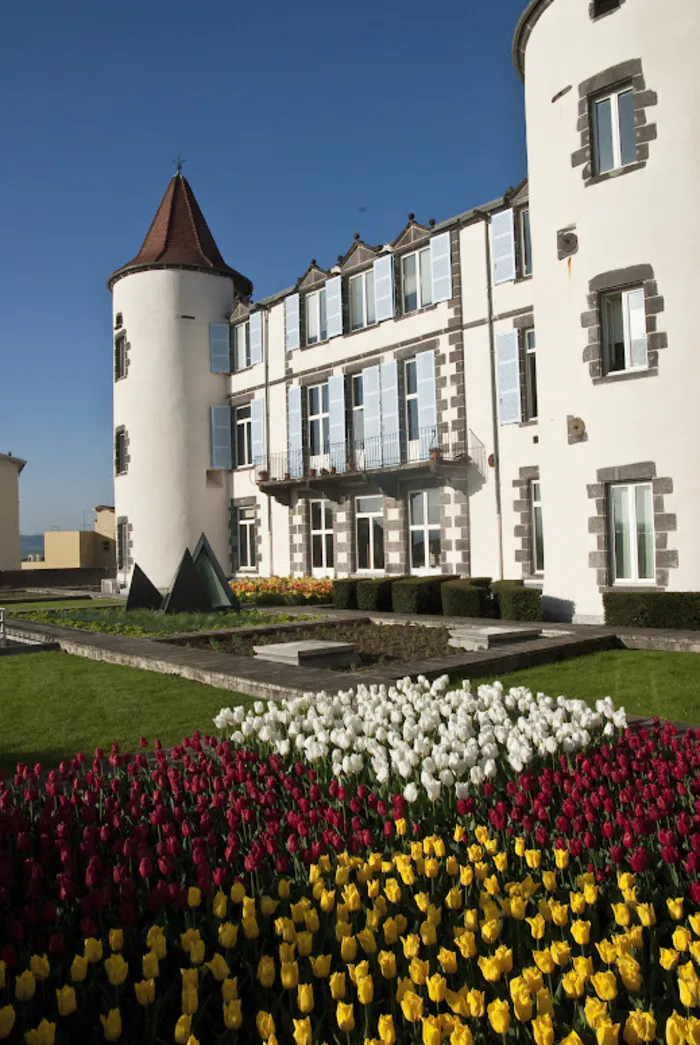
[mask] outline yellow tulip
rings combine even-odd
[[[533,1005],[532,998],[528,991],[519,991],[513,998],[513,1007],[515,1015],[519,1022],[523,1023],[528,1022],[532,1019],[533,1009]]]
[[[538,850],[527,850],[525,853],[526,866],[531,869],[538,869],[541,864],[541,852]]]
[[[109,933],[109,943],[110,949],[114,952],[118,952],[122,950],[124,945],[124,934],[122,929],[111,929]]]
[[[465,887],[469,887],[472,883],[474,878],[474,873],[473,868],[469,865],[462,865],[459,870],[460,878],[460,884]]]
[[[544,937],[546,929],[546,924],[541,914],[538,914],[534,917],[525,919],[530,927],[531,937],[536,940],[540,940]]]
[[[305,1014],[310,1013],[314,1007],[314,999],[313,986],[310,984],[299,984],[297,991],[297,1005],[301,1012]]]
[[[615,920],[616,923],[622,927],[627,927],[630,923],[631,917],[629,908],[626,903],[616,903],[611,905]]]
[[[199,998],[197,989],[188,984],[183,984],[181,998],[181,1005],[183,1013],[188,1015],[192,1015],[196,1013],[198,1009],[198,1004]]]
[[[441,1045],[442,1039],[442,1027],[439,1017],[430,1016],[423,1019],[423,1026],[422,1039],[423,1045]]]
[[[16,1016],[15,1011],[12,1005],[8,1004],[0,1007],[0,1039],[4,1039],[10,1036],[14,1026]]]
[[[56,1024],[48,1021],[43,1018],[37,1028],[30,1030],[25,1033],[25,1039],[26,1045],[54,1045],[55,1038]]]
[[[573,921],[570,928],[571,934],[577,944],[582,945],[589,943],[590,939],[590,935],[591,925],[590,921],[586,921],[578,919]]]
[[[569,962],[571,950],[569,944],[564,941],[554,941],[550,947],[551,956],[556,965],[563,966]]]
[[[381,1014],[378,1020],[378,1033],[381,1045],[395,1045],[396,1041],[396,1037],[393,1016],[389,1014]]]
[[[465,930],[462,935],[456,938],[456,943],[461,953],[462,957],[467,958],[473,958],[477,953],[475,933]]]
[[[367,975],[366,976],[358,977],[356,987],[359,1002],[364,1006],[371,1004],[374,998],[374,985],[371,976]]]
[[[694,933],[700,937],[700,914],[696,914],[688,915],[688,920],[690,923]]]
[[[603,962],[609,965],[615,963],[618,957],[618,953],[616,945],[607,940],[604,940],[596,943],[596,948]]]
[[[190,948],[190,960],[193,965],[200,965],[203,963],[205,955],[205,944],[203,940],[199,939],[193,941]]]
[[[501,979],[502,971],[499,964],[493,956],[479,958],[477,963],[485,980],[490,983],[496,982]]]
[[[522,969],[522,977],[531,993],[535,993],[543,987],[543,977],[541,971],[535,966],[530,966]]]
[[[533,1020],[532,1026],[536,1045],[553,1045],[554,1041],[554,1032],[552,1019],[551,1015],[540,1016]]]
[[[346,996],[346,977],[344,972],[337,972],[332,974],[331,973],[329,984],[333,1000],[343,1000]]]
[[[426,919],[419,927],[421,939],[424,946],[428,947],[433,946],[437,943],[437,933],[435,924]]]
[[[691,934],[686,928],[679,926],[673,931],[672,940],[674,948],[679,951],[688,951],[691,940]]]
[[[267,956],[262,956],[258,963],[256,976],[261,985],[265,988],[270,988],[274,983],[276,975],[276,970],[274,958]]]
[[[241,921],[241,925],[246,939],[257,939],[260,933],[259,926],[256,918],[252,917],[244,917]]]
[[[591,982],[593,987],[601,1001],[608,1001],[614,999],[617,994],[617,980],[614,972],[610,971],[596,973],[591,978]]]
[[[457,969],[457,957],[455,951],[441,947],[437,955],[437,959],[444,973],[448,975],[456,973]]]
[[[29,970],[24,970],[15,981],[15,996],[18,1001],[27,1001],[33,999],[36,989],[36,981],[33,973]]]
[[[355,1027],[353,1004],[347,1004],[339,1000],[336,1008],[336,1016],[337,1024],[340,1030],[346,1032],[352,1031]]]
[[[556,873],[552,871],[544,871],[542,875],[542,881],[544,886],[547,891],[555,891],[557,887],[557,882]]]
[[[231,1030],[236,1030],[242,1025],[242,1004],[240,999],[234,999],[230,1001],[222,1003],[223,1013],[223,1019],[226,1029]]]
[[[295,961],[296,957],[296,944],[292,943],[291,944],[283,943],[279,945],[279,958],[281,963]]]
[[[637,905],[636,912],[639,918],[641,925],[645,927],[649,927],[656,924],[656,916],[653,903],[641,903]],[[681,908],[681,917],[682,915],[682,906]]]
[[[567,869],[569,862],[569,852],[565,849],[554,849],[556,867],[559,869]]]
[[[568,905],[561,904],[554,900],[553,899],[550,903],[551,914],[553,923],[558,927],[564,927],[568,922]]]
[[[501,1035],[507,1034],[510,1024],[510,1009],[507,1001],[500,999],[496,999],[489,1004],[487,1011],[489,1021],[495,1033]]]
[[[61,988],[56,990],[57,1004],[60,1016],[68,1016],[75,1012],[77,1005],[76,994],[74,988],[69,985],[65,985]],[[0,1038],[4,1036],[0,1032]]]
[[[643,1042],[653,1042],[656,1036],[656,1021],[652,1013],[638,1010],[629,1015],[624,1028],[623,1035],[625,1042],[629,1045],[639,1045]]]
[[[212,911],[215,917],[223,920],[226,916],[228,903],[226,895],[222,890],[218,890],[213,899],[212,904]]]
[[[578,956],[573,959],[574,969],[579,976],[587,982],[593,974],[594,970],[593,961],[592,957],[588,956]]]
[[[191,954],[192,947],[197,942],[201,941],[201,935],[198,929],[190,928],[181,934],[181,947],[188,955]]]
[[[365,954],[372,955],[377,952],[377,946],[375,936],[371,929],[366,927],[358,932],[356,939]],[[341,945],[341,955],[342,953],[342,943]]]
[[[562,1039],[561,1045],[583,1045],[583,1042],[579,1035],[575,1031],[571,1031],[569,1034]]]
[[[473,1045],[473,1037],[470,1029],[467,1025],[459,1024],[454,1026],[449,1039],[450,1045]]]
[[[271,1013],[263,1010],[259,1010],[256,1016],[256,1026],[258,1033],[263,1041],[268,1040],[276,1031],[275,1021]]]
[[[575,914],[580,915],[584,913],[587,905],[584,894],[581,892],[572,892],[569,893],[569,900],[571,909]]]
[[[235,882],[230,891],[230,899],[235,904],[241,904],[246,894],[245,886],[240,882]]]
[[[588,881],[584,886],[584,897],[587,904],[592,905],[596,903],[598,896],[598,886]]]
[[[418,957],[413,957],[409,965],[409,976],[414,984],[421,986],[425,983],[429,972],[430,966],[429,961],[421,961]]]
[[[238,998],[238,977],[227,977],[222,981],[221,990],[222,1001],[226,1003]]]
[[[113,986],[119,986],[124,983],[128,975],[129,969],[128,964],[120,954],[114,954],[105,960],[104,965],[109,982]]]
[[[192,1017],[188,1014],[182,1014],[177,1021],[175,1029],[174,1038],[176,1045],[187,1045],[190,1036]]]
[[[221,982],[230,975],[230,969],[228,964],[224,958],[220,953],[216,952],[211,961],[206,963],[206,968],[210,971],[217,982]]]
[[[485,997],[484,993],[475,989],[470,989],[467,994],[467,1003],[469,1011],[469,1015],[473,1018],[480,1018],[484,1016],[485,1012]]]
[[[378,962],[382,976],[386,979],[392,979],[396,977],[397,973],[396,959],[394,953],[389,951],[380,951],[378,955]]]
[[[546,1015],[553,1015],[553,1004],[550,990],[544,987],[538,990],[536,997],[537,1003],[537,1012],[539,1016]]]
[[[121,1016],[119,1008],[112,1008],[107,1015],[107,1016],[100,1014],[100,1020],[102,1024],[105,1040],[109,1042],[117,1041],[121,1035],[122,1031],[122,1025]]]
[[[445,1000],[447,984],[445,978],[436,972],[426,980],[430,1000],[436,1003],[440,1003]]]
[[[481,936],[485,943],[490,944],[494,943],[499,939],[501,930],[499,920],[495,918],[483,923],[481,927]]]
[[[328,978],[330,974],[331,961],[332,957],[329,953],[328,955],[320,955],[316,957],[310,957],[310,961],[313,974],[316,978]]]
[[[84,940],[84,955],[89,964],[94,964],[102,960],[103,952],[103,947],[101,941],[91,937]]]
[[[667,1019],[665,1029],[665,1035],[666,1045],[683,1045],[687,1038],[686,1020],[674,1011]]]
[[[421,1019],[423,1011],[423,999],[411,990],[407,990],[401,999],[401,1007],[404,1017],[408,1022],[413,1023],[417,1022]]]
[[[692,1008],[697,1006],[700,995],[700,984],[684,979],[679,976],[678,981],[678,987],[681,1004],[688,1008]]]
[[[514,848],[516,853],[519,857],[523,857],[525,853],[526,848],[526,844],[525,839],[521,837],[515,840]]]
[[[151,978],[134,983],[134,987],[137,1001],[139,1005],[146,1006],[154,1003],[155,999],[155,979]]]
[[[260,900],[260,905],[261,913],[266,917],[270,917],[274,915],[279,905],[279,901],[267,895],[263,895]]]
[[[296,939],[296,945],[299,956],[304,957],[308,957],[311,953],[313,946],[313,934],[306,930],[305,930],[298,933]]]
[[[82,982],[86,979],[88,964],[87,959],[81,956],[76,955],[72,963],[70,971],[71,979],[73,983]]]
[[[624,956],[618,960],[618,969],[625,988],[630,992],[634,993],[641,989],[641,968],[638,962],[633,958],[629,956]]]
[[[603,1020],[596,1029],[596,1033],[597,1045],[617,1045],[619,1036],[620,1024],[614,1024],[609,1020]]]
[[[608,1015],[608,1010],[607,1003],[596,998],[592,997],[588,997],[585,1003],[584,1010],[586,1021],[589,1027],[594,1030],[597,1028],[601,1021],[607,1019]]]
[[[575,970],[571,970],[562,977],[561,983],[566,995],[569,999],[577,999],[583,996],[586,981]]]
[[[152,926],[149,930],[147,935],[146,942],[147,946],[155,953],[159,961],[165,958],[167,951],[167,945],[164,933],[160,926]]]
[[[311,1021],[308,1016],[303,1019],[293,1019],[294,1028],[293,1033],[293,1038],[295,1045],[311,1045],[312,1037]]]
[[[299,980],[299,973],[298,964],[295,960],[294,962],[281,962],[281,983],[283,988],[288,989],[293,989],[297,987]]]
[[[669,971],[673,970],[678,963],[680,957],[679,952],[674,949],[669,949],[661,947],[660,950],[660,962],[664,970]]]
[[[548,948],[540,951],[536,950],[532,952],[532,956],[537,966],[543,974],[550,974],[554,971],[555,965],[550,949]]]
[[[46,955],[33,954],[30,959],[30,969],[36,980],[41,981],[47,979],[50,974],[50,966]]]
[[[202,898],[201,891],[198,887],[188,887],[187,900],[188,907],[193,908],[198,907],[201,903]]]
[[[700,1020],[693,1016],[689,1016],[685,1021],[685,1039],[688,1043],[688,1045],[700,1045]]]
[[[520,921],[525,918],[526,910],[526,904],[524,898],[517,896],[513,896],[510,900],[505,902],[509,904],[509,909],[508,916],[516,920]],[[504,914],[506,913],[504,903]]]

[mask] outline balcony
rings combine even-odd
[[[255,463],[256,480],[260,490],[287,504],[293,489],[298,495],[324,497],[333,500],[344,500],[348,486],[376,485],[396,497],[400,481],[432,474],[448,478],[465,477],[468,466],[473,466],[484,476],[486,468],[486,448],[470,430],[466,440],[463,433],[452,432],[444,425],[420,430],[417,440],[409,441],[396,434],[389,434],[356,442],[330,443],[318,454],[306,447],[294,454],[285,453],[271,454]]]

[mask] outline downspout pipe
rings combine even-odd
[[[263,340],[264,366],[265,410],[265,452],[269,468],[270,452],[270,413],[269,390],[269,311],[264,309],[264,336]],[[272,509],[272,499],[270,493],[266,494],[267,500],[268,551],[270,576],[275,576],[274,565],[274,551]]]

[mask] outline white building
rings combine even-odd
[[[0,571],[15,571],[20,569],[21,561],[19,511],[19,476],[27,462],[8,453],[4,454],[0,453]]]
[[[513,54],[526,90],[529,180],[489,203],[438,223],[410,220],[390,244],[355,242],[327,269],[313,261],[293,286],[255,302],[250,281],[225,265],[184,176],[175,174],[138,256],[112,275],[115,324],[115,489],[120,577],[126,582],[136,560],[159,587],[168,586],[185,546],[192,548],[202,530],[231,574],[368,574],[443,573],[515,578],[543,587],[548,616],[600,621],[603,591],[610,586],[700,591],[700,444],[694,308],[690,277],[699,222],[693,191],[700,158],[700,82],[693,69],[700,35],[698,0],[674,0],[673,7],[650,0],[531,0],[516,29]]]

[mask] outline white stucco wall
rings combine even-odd
[[[0,570],[19,570],[21,566],[18,481],[19,477],[18,465],[12,460],[0,455]]]
[[[117,518],[126,516],[133,528],[131,556],[159,588],[168,587],[186,546],[192,551],[201,532],[205,532],[225,571],[230,569],[228,530],[228,478],[226,473],[210,473],[210,406],[226,402],[229,377],[210,373],[209,323],[224,323],[232,305],[232,284],[224,277],[183,270],[156,270],[133,273],[117,281],[113,290],[113,313],[121,312],[130,349],[128,374],[114,385],[114,427],[125,426],[128,437],[128,472],[115,478],[115,510]]]
[[[573,602],[577,619],[597,619],[601,613],[601,598],[588,554],[596,550],[596,538],[588,532],[588,519],[595,513],[586,486],[595,483],[597,469],[640,462],[655,462],[657,475],[673,479],[673,494],[665,498],[665,511],[677,514],[678,532],[669,534],[668,548],[678,550],[678,568],[670,570],[669,589],[700,590],[700,470],[695,297],[691,284],[700,222],[696,200],[700,147],[700,84],[696,68],[700,31],[697,0],[676,0],[670,5],[651,0],[627,0],[611,15],[592,21],[582,0],[554,0],[535,24],[526,49],[526,109],[532,233],[536,272],[534,284],[539,382],[541,474],[546,548],[546,594]],[[582,355],[588,340],[580,315],[587,310],[588,282],[599,273],[649,263],[666,306],[658,318],[658,330],[668,332],[668,347],[660,351],[657,376],[593,383]],[[571,156],[582,145],[577,125],[580,82],[629,59],[641,59],[647,90],[656,92],[659,103],[647,109],[647,121],[657,123],[658,138],[650,144],[646,167],[586,187],[580,166],[572,166]],[[557,261],[557,231],[575,223],[580,249],[569,261]],[[581,417],[586,423],[587,441],[568,445],[566,415]]]

